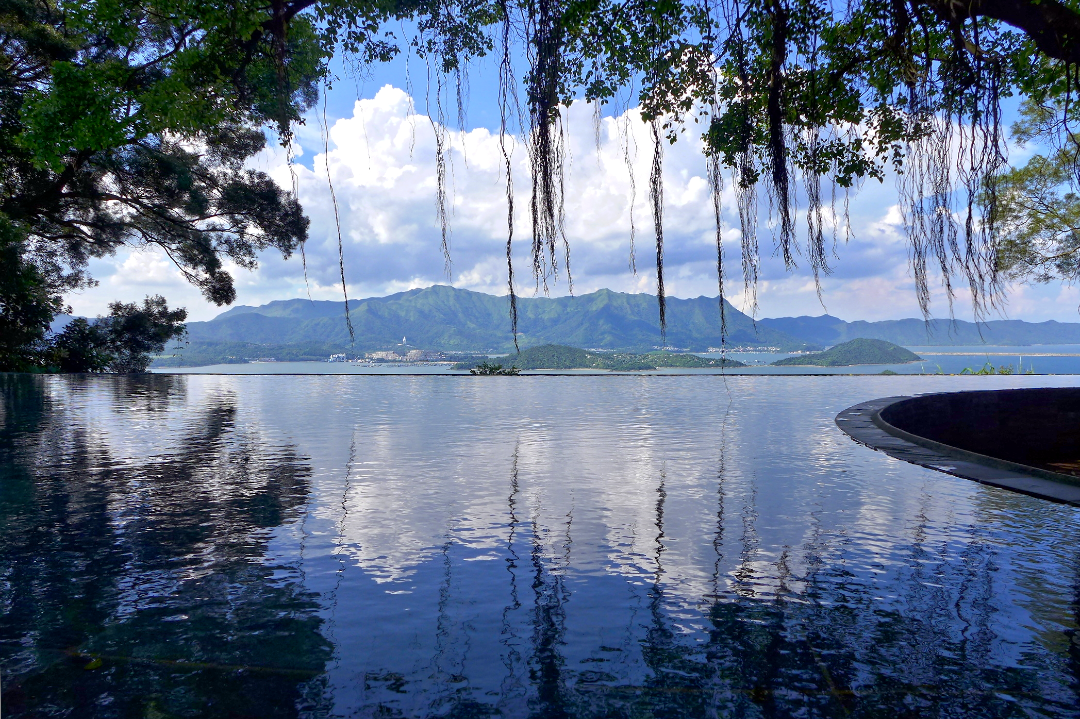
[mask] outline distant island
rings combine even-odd
[[[594,352],[568,346],[548,344],[523,350],[517,354],[501,358],[497,361],[505,367],[512,366],[522,370],[595,369],[618,371],[653,370],[661,368],[725,368],[746,367],[743,363],[725,358],[704,358],[689,354],[675,354],[668,352],[654,352],[646,354]],[[471,370],[482,361],[478,359],[473,361],[456,363],[454,369]]]
[[[902,347],[886,341],[876,339],[858,338],[835,346],[823,352],[791,357],[773,362],[772,366],[813,366],[830,367],[860,365],[897,364],[920,361],[921,357]]]

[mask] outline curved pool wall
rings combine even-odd
[[[1080,504],[1080,476],[1071,473],[1080,471],[1080,388],[1034,388],[940,393],[909,397],[888,397],[857,404],[836,415],[836,424],[856,441],[900,459],[965,478],[1071,504]]]

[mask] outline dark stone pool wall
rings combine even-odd
[[[898,429],[929,440],[986,456],[1035,467],[1045,467],[1054,463],[1075,463],[1080,461],[1080,388],[1038,388],[947,393],[908,398],[892,403],[880,411],[881,419]]]
[[[1080,388],[1040,388],[1030,389],[976,391],[879,398],[849,407],[836,416],[836,425],[857,442],[895,458],[971,480],[1064,503],[1080,505]]]

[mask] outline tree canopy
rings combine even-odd
[[[5,276],[2,322],[42,332],[64,293],[91,282],[86,263],[127,246],[159,246],[211,302],[228,304],[236,294],[224,260],[252,269],[261,250],[276,249],[286,256],[303,247],[309,225],[294,195],[245,164],[273,136],[288,148],[294,128],[333,79],[328,60],[339,52],[362,64],[384,61],[407,49],[427,60],[435,90],[461,102],[470,62],[489,55],[498,63],[503,137],[519,132],[528,143],[531,172],[531,246],[537,282],[571,271],[562,208],[565,144],[561,113],[571,102],[594,102],[598,119],[604,104],[637,104],[654,140],[647,201],[652,209],[661,322],[664,317],[663,147],[683,137],[700,140],[714,194],[719,294],[725,295],[721,191],[728,182],[737,197],[743,280],[752,296],[758,279],[758,198],[768,207],[775,241],[789,267],[802,255],[817,277],[829,271],[825,237],[843,225],[847,194],[864,182],[896,174],[920,303],[928,311],[932,267],[951,296],[957,279],[968,286],[978,314],[994,304],[1003,272],[1038,265],[1043,256],[1075,262],[1074,218],[1050,195],[1075,191],[1080,172],[1080,147],[1069,127],[1075,119],[1080,43],[1080,3],[1075,0],[660,0],[236,0],[223,4],[189,0],[0,0],[0,232]],[[1009,171],[1000,102],[1016,94],[1026,103],[1029,136],[1055,148],[1025,175]],[[438,197],[445,241],[445,129],[437,129]],[[513,308],[513,202],[507,152],[508,284]],[[1023,197],[1047,197],[1058,216],[1023,204]],[[1042,229],[1024,229],[1032,211],[1044,213]]]
[[[275,126],[283,137],[316,97],[316,83],[324,62],[311,21],[297,19],[290,23],[288,37],[264,33],[268,10],[259,3],[230,3],[226,8],[199,2],[0,0],[0,235],[5,243],[4,274],[22,280],[6,283],[0,296],[5,324],[18,324],[25,340],[43,336],[63,294],[94,282],[85,270],[90,259],[115,253],[120,246],[159,246],[210,301],[223,305],[235,299],[232,277],[222,267],[226,257],[242,267],[254,267],[258,251],[274,247],[287,256],[305,240],[308,222],[295,198],[262,173],[244,167],[245,161],[265,146],[264,127]],[[22,341],[16,355],[34,351],[32,342]],[[20,367],[13,354],[4,368]]]

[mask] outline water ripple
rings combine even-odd
[[[938,390],[1073,382],[1049,377],[524,377],[504,382],[435,377],[232,376],[48,377],[0,375],[0,658],[5,716],[153,717],[570,716],[1079,716],[1080,670],[1080,510],[984,486],[893,460],[848,441],[831,423],[838,410],[871,397]]]

